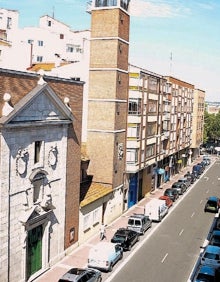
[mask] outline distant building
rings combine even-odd
[[[206,105],[206,109],[209,114],[214,114],[215,115],[219,113],[220,109],[220,105],[216,104],[212,104],[211,102],[211,104],[207,103]]]
[[[195,89],[194,92],[193,104],[192,121],[192,141],[190,153],[193,157],[199,155],[200,149],[200,147],[203,142],[204,122],[205,99],[205,91],[197,89]]]

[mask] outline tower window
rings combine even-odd
[[[40,160],[40,154],[42,145],[42,141],[36,141],[34,145],[34,163],[38,163]]]
[[[113,6],[117,6],[117,0],[96,0],[95,3],[95,7],[100,7]]]

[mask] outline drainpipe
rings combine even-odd
[[[10,191],[11,189],[10,185],[11,173],[10,169],[11,165],[11,153],[9,153],[9,164],[8,169],[9,169],[8,186],[8,282],[10,282],[10,268],[11,270],[10,265],[10,235],[11,231],[10,224]]]

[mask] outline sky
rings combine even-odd
[[[208,1],[204,0],[153,0],[149,1],[145,0],[131,0],[130,5],[130,40],[129,63],[161,75],[171,75],[177,78],[192,84],[198,89],[206,91],[206,101],[220,102],[220,15],[220,0],[212,0]],[[79,30],[90,29],[91,16],[86,11],[88,1],[80,0],[0,0],[0,8],[19,10],[19,27],[22,28],[26,26],[38,26],[39,18],[44,15],[54,16],[58,20],[68,25],[74,30]]]

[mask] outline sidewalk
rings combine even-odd
[[[43,274],[37,279],[34,281],[41,282],[46,282],[44,281],[53,282],[57,282],[60,277],[72,267],[87,267],[87,260],[89,252],[92,246],[97,244],[100,240],[99,237],[99,233],[91,238],[86,242],[74,250],[68,255],[55,265],[51,267],[48,271]],[[154,198],[159,198],[164,193],[165,189],[170,188],[173,183],[186,174],[187,171],[192,171],[192,166],[196,164],[202,160],[202,156],[195,159],[192,163],[181,170],[179,174],[174,175],[168,182],[162,184],[162,186],[154,191],[153,193],[144,198],[139,202],[123,214],[112,223],[106,227],[106,234],[107,240],[110,240],[117,229],[122,227],[126,227],[128,217],[134,213],[143,213],[145,204],[150,201]]]

